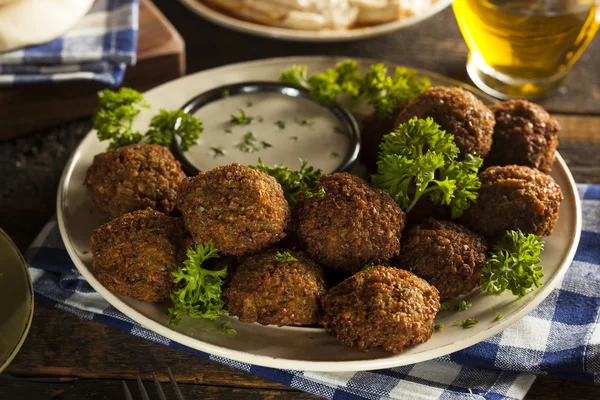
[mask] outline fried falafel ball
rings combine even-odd
[[[300,243],[311,257],[328,267],[349,272],[356,272],[369,263],[385,263],[400,251],[400,235],[405,223],[405,214],[387,193],[370,185],[359,177],[346,173],[335,173],[328,175],[324,175],[317,181],[314,191],[316,192],[322,188],[326,193],[322,196],[316,195],[311,198],[303,198],[298,205],[298,228],[297,232]]]
[[[466,226],[485,237],[491,242],[496,240],[503,235],[506,231],[519,229],[525,234],[534,234],[540,236],[550,236],[558,218],[560,204],[564,198],[560,187],[550,176],[530,167],[511,165],[505,166],[488,168],[479,174],[481,185],[476,203],[464,212],[461,219]]]
[[[171,272],[176,270],[186,258],[186,250],[191,244],[191,239],[180,219],[167,216],[150,208],[125,214],[101,226],[94,231],[91,238],[91,252],[93,257],[92,272],[100,282],[110,290],[120,295],[129,296],[145,302],[155,302],[167,299],[174,287]]]
[[[284,229],[290,220],[290,209],[280,184],[271,176],[246,166],[235,163],[230,165],[220,166],[207,172],[203,172],[183,182],[178,189],[177,206],[182,213],[186,227],[191,233],[196,243],[206,243],[212,240],[216,248],[226,255],[241,256],[256,252],[280,240],[285,237]]]
[[[432,335],[434,319],[440,308],[440,302],[437,289],[410,272],[392,267],[376,266],[357,273],[331,289],[321,299],[323,310],[321,323],[329,333],[336,336],[337,340],[346,345],[367,352],[374,348],[380,347],[385,351],[396,353],[403,351],[406,347],[427,341]]]
[[[257,322],[264,325],[272,324],[280,326],[293,325],[308,325],[318,323],[320,314],[320,297],[326,293],[323,269],[317,264],[301,252],[282,249],[273,248],[251,256],[238,266],[224,295],[227,301],[227,306],[230,316],[237,316],[241,321],[250,323]]]
[[[471,231],[465,227],[449,221],[440,221],[430,218],[420,225],[413,226],[402,238],[402,252],[394,264],[405,269],[409,270],[438,289],[441,301],[448,301],[460,295],[469,293],[479,285],[481,271],[486,261],[487,244],[483,237]]]
[[[423,92],[414,99],[401,111],[396,120],[395,127],[407,122],[412,118],[416,117],[424,119],[430,117],[445,131],[454,136],[454,141],[462,154],[472,152],[481,157],[485,157],[491,149],[495,122],[493,113],[474,94],[457,87],[434,87]]]
[[[177,187],[186,177],[179,162],[175,160],[168,148],[152,144],[136,144],[115,149],[96,155],[92,164],[87,172],[85,184],[91,192],[94,202],[99,210],[114,218],[129,212],[150,207],[167,214],[171,212],[174,207]]]
[[[559,123],[542,106],[523,100],[509,100],[489,107],[495,114],[496,126],[495,124],[492,148],[485,161],[487,165],[523,165],[538,169],[546,173],[550,173],[552,165],[555,159],[555,151],[558,144]]]

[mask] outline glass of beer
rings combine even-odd
[[[478,87],[489,94],[502,99],[511,97],[526,98],[536,98],[559,86],[566,76],[569,70],[581,55],[596,33],[600,22],[600,0],[454,0],[453,7],[456,18],[465,40],[470,50],[467,66],[468,74]]]

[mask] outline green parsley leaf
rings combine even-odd
[[[363,266],[361,270],[362,271],[366,271],[371,269],[375,266],[371,264],[366,264],[368,265]]]
[[[441,303],[440,306],[440,311],[445,311],[450,309],[450,305],[447,303]]]
[[[184,263],[184,268],[180,267],[172,273],[175,289],[170,296],[174,306],[168,309],[169,323],[178,324],[182,321],[182,316],[186,315],[191,318],[201,318],[213,320],[227,312],[222,294],[222,286],[227,274],[227,267],[215,271],[203,268],[202,264],[207,260],[219,257],[219,250],[215,248],[212,241],[205,245],[201,244],[187,250],[187,259]]]
[[[269,148],[273,146],[269,143],[265,141],[261,141],[261,145],[263,149]]]
[[[316,192],[306,191],[302,192],[306,195],[304,196],[309,199],[315,197],[324,197],[326,193],[325,189],[322,187]]]
[[[233,114],[230,115],[231,119],[231,122],[238,125],[248,125],[254,122],[254,117],[253,117],[246,115],[245,111],[241,109],[239,109],[240,115],[237,116]]]
[[[539,256],[544,247],[544,243],[541,238],[533,234],[524,235],[521,231],[508,231],[493,248],[492,252],[482,271],[482,288],[490,294],[499,294],[507,290],[511,291],[515,296],[522,297],[528,292],[542,285],[541,279],[543,275]]]
[[[429,88],[431,82],[426,78],[418,78],[418,74],[414,71],[400,66],[396,67],[393,77],[389,76],[387,67],[382,64],[377,64],[371,66],[364,78],[362,92],[374,109],[375,114],[381,117],[386,117],[399,109],[405,105],[419,94]]]
[[[205,207],[201,206],[198,207],[198,212],[204,212],[206,210]]]
[[[118,91],[113,91],[106,89],[98,92],[98,96],[99,106],[95,114],[93,122],[93,128],[96,129],[99,141],[109,141],[109,148],[116,148],[141,142],[142,137],[142,133],[132,130],[133,119],[145,108],[149,108],[149,104],[144,99],[141,93],[133,89],[127,88],[122,88]]]
[[[289,252],[284,252],[282,253],[278,251],[274,257],[275,260],[279,262],[298,262],[298,259],[297,259],[290,254]]]
[[[148,229],[148,232],[152,232],[151,233],[155,232],[160,231],[160,228],[156,227],[151,227],[153,228]]]
[[[454,307],[455,311],[464,311],[468,309],[473,305],[471,304],[473,303],[462,300]]]
[[[495,321],[499,321],[503,319],[505,317],[501,314],[498,314],[495,319]]]
[[[149,138],[151,143],[169,147],[177,135],[181,139],[180,144],[183,150],[188,150],[194,144],[196,144],[203,130],[203,126],[200,120],[192,115],[186,113],[182,110],[168,111],[161,109],[157,115],[153,117],[150,124],[150,128],[146,134]]]
[[[231,328],[229,328],[230,322],[229,320],[221,324],[221,329],[222,333],[227,334],[225,335],[231,336],[237,334],[237,332],[235,329]]]
[[[455,326],[461,326],[466,329],[466,328],[470,328],[476,325],[479,321],[476,320],[472,318],[461,321],[456,321],[452,324]]]
[[[224,156],[224,152],[222,148],[220,147],[210,147],[210,148],[213,152],[213,157],[216,158],[222,156]]]
[[[446,133],[431,118],[419,119],[415,117],[400,126],[392,133],[385,135],[380,145],[380,149],[377,174],[373,176],[373,183],[390,194],[405,212],[410,212],[421,197],[426,195],[434,204],[450,206],[453,217],[457,217],[476,200],[480,183],[476,173],[482,162],[481,158],[469,154],[462,162],[457,160],[459,151],[453,140],[453,136]]]
[[[259,157],[258,165],[250,167],[274,177],[281,185],[287,200],[290,205],[294,205],[298,202],[298,193],[309,191],[315,184],[321,175],[321,170],[307,166],[307,161],[300,159],[300,170],[291,170],[282,163],[277,165],[272,166],[266,165]]]
[[[228,181],[228,187],[232,187],[234,183],[234,181],[235,180],[231,179],[229,180]]]
[[[443,330],[444,326],[443,324],[435,324],[434,326],[434,330],[438,332]]]
[[[278,128],[278,129],[282,130],[286,128],[286,125],[284,121],[280,120],[279,120],[275,122],[275,124]]]
[[[255,146],[256,139],[253,134],[252,132],[247,132],[244,136],[242,140],[235,147],[239,149],[244,152],[249,153],[254,152],[259,150],[259,148]]]

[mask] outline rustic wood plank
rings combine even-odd
[[[59,382],[35,382],[28,380],[0,378],[0,398],[5,399],[34,400],[112,400],[125,398],[120,379],[110,380],[78,380]],[[292,392],[251,388],[247,389],[222,387],[212,387],[190,384],[179,384],[182,394],[188,399],[272,400],[283,399],[299,400],[316,399],[318,398],[298,391]],[[151,399],[156,398],[154,385],[151,381],[144,379],[144,385]],[[140,398],[136,382],[129,380],[127,384],[134,398]],[[162,386],[167,398],[175,398],[169,383],[164,383]],[[169,381],[161,379],[162,383]]]
[[[82,319],[72,314],[46,307],[38,303],[35,310],[33,323],[28,337],[22,349],[5,373],[20,377],[43,377],[113,379],[133,379],[138,375],[145,379],[151,379],[151,372],[155,370],[162,379],[167,379],[166,370],[169,366],[179,382],[224,386],[287,390],[287,386],[265,380],[255,375],[146,340],[120,331],[102,324]]]
[[[154,0],[167,17],[174,23],[186,42],[188,50],[187,59],[188,73],[231,63],[263,58],[304,55],[327,55],[383,59],[436,72],[466,82],[471,82],[466,74],[465,63],[468,50],[463,40],[450,7],[423,23],[389,34],[373,38],[351,42],[335,43],[302,43],[281,41],[238,33],[213,24],[188,11],[180,2],[169,0]],[[597,72],[597,67],[600,63],[600,39],[596,38],[575,66],[563,87],[540,102],[552,112],[583,114],[600,114],[600,76]],[[207,38],[219,38],[213,40]]]
[[[561,131],[559,137],[560,141],[571,145],[580,144],[595,144],[600,143],[600,117],[559,114],[554,114],[561,126]]]

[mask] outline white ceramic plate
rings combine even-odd
[[[456,314],[452,311],[441,312],[435,321],[447,326],[443,332],[434,334],[431,340],[395,355],[380,352],[362,353],[355,349],[344,347],[322,329],[315,328],[262,326],[257,324],[245,324],[232,317],[231,326],[239,333],[232,337],[206,332],[210,324],[199,320],[189,320],[176,327],[169,326],[165,312],[169,304],[142,303],[130,298],[116,295],[106,289],[95,279],[90,270],[92,258],[88,248],[92,231],[103,222],[103,216],[96,212],[91,199],[83,184],[85,174],[95,155],[106,150],[92,131],[82,142],[67,164],[59,187],[57,208],[60,231],[66,247],[74,263],[91,286],[116,308],[148,329],[182,344],[211,354],[257,365],[287,369],[321,371],[345,371],[378,369],[404,365],[431,359],[471,346],[503,330],[533,310],[551,291],[560,280],[572,261],[579,239],[581,224],[580,206],[574,180],[560,155],[554,166],[552,175],[562,188],[564,196],[557,225],[552,236],[546,239],[546,248],[541,257],[545,275],[542,287],[518,300],[511,294],[492,296],[476,290],[465,298],[474,304],[467,312]],[[150,90],[144,95],[154,109],[141,114],[135,128],[144,129],[153,113],[159,108],[176,109],[201,92],[225,84],[255,80],[276,80],[280,71],[294,64],[306,64],[311,72],[329,68],[342,59],[323,57],[302,57],[263,60],[226,66],[190,75]],[[474,92],[487,103],[494,100],[468,85],[431,73],[420,71],[431,78],[433,85],[458,85]],[[469,329],[452,326],[453,321],[474,317],[481,322]],[[376,60],[359,60],[361,68],[373,64]],[[499,313],[506,317],[500,321],[494,320]]]
[[[396,21],[374,26],[347,30],[328,30],[318,31],[294,30],[263,25],[238,19],[227,15],[213,9],[205,5],[199,0],[179,0],[193,12],[214,23],[230,29],[254,35],[293,41],[322,42],[336,42],[353,40],[376,36],[402,29],[420,22],[436,14],[448,6],[452,0],[439,0],[431,7],[424,12],[414,16]]]

